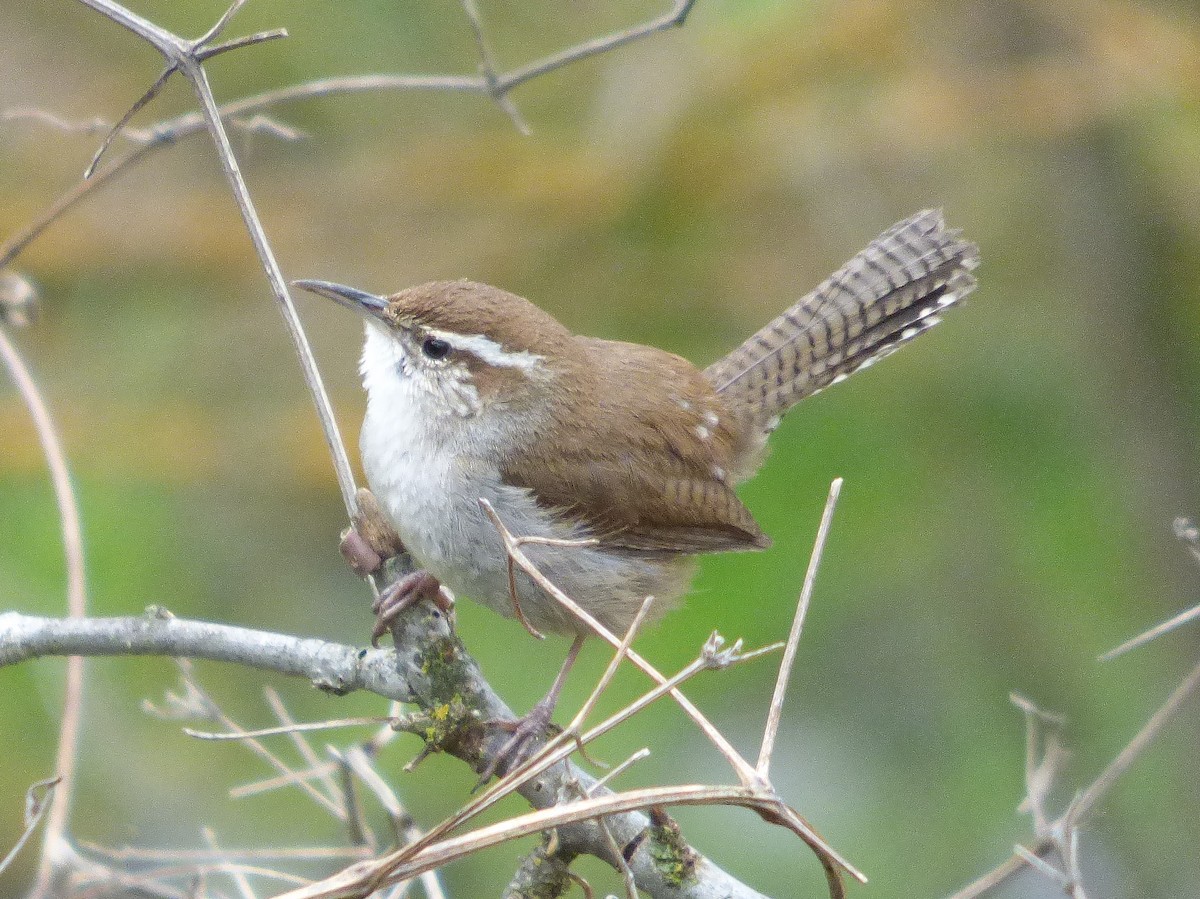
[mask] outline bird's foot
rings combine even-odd
[[[478,790],[495,774],[505,775],[519,767],[533,755],[538,742],[546,737],[551,724],[552,716],[567,677],[581,651],[584,640],[583,636],[576,636],[559,671],[547,695],[533,707],[529,713],[517,720],[491,720],[486,723],[510,732],[509,738],[484,769],[474,789]]]
[[[375,600],[372,607],[376,617],[371,637],[371,645],[377,648],[379,638],[388,631],[395,620],[404,610],[424,599],[433,602],[448,619],[453,609],[454,601],[448,590],[430,573],[422,569],[404,576],[386,587]]]
[[[510,732],[509,738],[488,763],[474,789],[478,790],[494,776],[503,776],[516,769],[533,756],[539,742],[548,737],[557,697],[547,696],[533,707],[526,715],[516,720],[489,719],[485,724]]]

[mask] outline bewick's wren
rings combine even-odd
[[[647,595],[654,595],[661,614],[686,590],[697,553],[765,548],[770,542],[732,489],[759,468],[768,435],[791,405],[879,359],[939,321],[938,314],[973,290],[977,248],[945,228],[940,211],[925,211],[890,228],[821,286],[703,372],[681,357],[650,347],[574,335],[548,314],[520,297],[470,281],[434,282],[382,297],[327,282],[305,281],[296,284],[346,305],[367,319],[361,371],[368,398],[360,448],[369,485],[415,561],[453,590],[510,617],[514,612],[504,545],[478,503],[484,497],[515,535],[598,539],[592,547],[528,545],[524,549],[545,575],[616,634],[623,634]],[[538,629],[579,635],[586,628],[520,572],[516,588],[525,617]]]

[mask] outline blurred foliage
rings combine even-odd
[[[772,460],[743,493],[776,545],[769,553],[708,559],[688,605],[642,640],[666,669],[690,659],[712,627],[757,645],[785,633],[829,479],[848,479],[801,650],[776,770],[785,795],[872,878],[872,897],[939,896],[996,863],[1028,832],[1020,815],[1023,728],[1010,689],[1066,714],[1073,756],[1061,798],[1097,773],[1190,667],[1200,641],[1194,629],[1105,666],[1095,655],[1196,599],[1200,573],[1169,535],[1173,516],[1200,513],[1196,454],[1200,425],[1200,15],[1186,2],[964,0],[939,2],[701,0],[686,27],[531,82],[512,96],[534,129],[526,138],[484,97],[406,92],[331,98],[283,106],[272,115],[308,135],[298,143],[241,135],[237,147],[265,224],[288,277],[326,277],[385,292],[435,277],[473,276],[529,296],[580,332],[655,343],[704,363],[728,349],[899,217],[934,204],[983,247],[979,289],[968,306],[898,357],[801,406],[775,435]],[[335,551],[343,513],[294,357],[210,149],[199,137],[157,155],[57,222],[14,266],[41,285],[43,321],[20,336],[64,432],[83,506],[95,613],[128,615],[156,602],[182,614],[362,642],[368,600]],[[175,679],[161,660],[91,662],[75,834],[108,845],[196,846],[200,821],[215,825],[224,845],[311,843],[338,835],[296,795],[228,802],[222,788],[264,775],[241,749],[195,744],[138,709]],[[468,25],[457,3],[256,1],[240,12],[230,35],[285,25],[291,37],[214,60],[209,69],[222,99],[331,74],[475,71]],[[1200,786],[1191,774],[1200,716],[1193,707],[1129,773],[1083,838],[1096,898],[1194,895]],[[39,107],[69,118],[116,120],[159,71],[153,52],[79,4],[0,6],[0,109]],[[63,593],[57,519],[36,442],[18,398],[6,387],[0,400],[0,606],[59,615]],[[0,797],[0,850],[17,838],[24,787],[50,772],[63,666],[45,662],[0,671],[5,760]],[[0,237],[11,236],[78,179],[98,139],[11,120],[0,127]],[[719,862],[771,895],[819,895],[817,867],[794,840],[732,810],[681,812],[686,835]],[[660,12],[663,3],[481,3],[491,44],[505,67]],[[532,644],[519,627],[463,602],[460,628],[499,688],[521,709],[543,692],[564,647]],[[629,784],[729,778],[721,762],[676,711],[665,705],[601,746],[612,761],[650,740],[657,753],[627,775]],[[359,327],[336,309],[299,299],[345,431],[355,432],[363,404],[355,373]],[[751,752],[760,731],[772,666],[763,663],[696,681],[694,697]],[[469,773],[436,757],[409,776],[398,771],[418,746],[402,738],[384,764],[425,826],[466,797]],[[256,674],[200,665],[205,684],[247,725],[268,723]],[[496,896],[515,866],[516,846],[448,870],[453,896]],[[224,0],[142,1],[136,10],[187,35],[204,32]],[[298,718],[378,712],[370,697],[329,700],[297,684],[277,683]],[[177,79],[138,124],[192,108],[188,88]],[[590,647],[565,703],[580,701],[606,654]],[[0,888],[15,896],[33,861],[29,852]],[[610,872],[583,865],[601,889],[619,890]],[[642,685],[629,674],[615,690],[626,697]],[[530,664],[512,672],[514,646]]]

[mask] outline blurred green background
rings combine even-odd
[[[1023,724],[1007,697],[1013,689],[1064,715],[1072,760],[1055,795],[1064,802],[1118,751],[1194,662],[1200,637],[1194,627],[1111,664],[1095,656],[1197,599],[1200,570],[1170,535],[1174,516],[1200,513],[1196,450],[1200,429],[1200,15],[1191,3],[1076,0],[1061,3],[700,0],[686,27],[536,80],[512,94],[533,130],[527,138],[485,97],[393,92],[303,101],[272,113],[308,136],[291,144],[260,133],[236,137],[241,163],[286,276],[336,279],[383,293],[432,278],[474,277],[531,297],[581,333],[654,343],[705,363],[731,348],[896,219],[935,205],[982,247],[980,287],[966,307],[894,359],[800,406],[775,434],[772,459],[743,495],[776,545],[768,553],[708,558],[688,603],[640,642],[665,670],[687,663],[711,629],[761,645],[786,633],[829,480],[847,478],[798,660],[774,771],[784,796],[873,879],[854,896],[941,896],[1002,860],[1029,829],[1015,810],[1022,794]],[[362,643],[369,627],[368,599],[335,550],[344,514],[293,352],[209,145],[193,137],[110,184],[55,225],[13,265],[42,290],[42,322],[18,335],[63,430],[82,504],[93,612],[131,615],[156,602],[179,614]],[[207,822],[225,845],[309,845],[343,839],[330,820],[296,793],[230,801],[224,789],[268,773],[239,746],[197,744],[139,709],[176,682],[163,660],[91,661],[74,834],[108,846],[198,847]],[[374,72],[473,73],[477,64],[468,23],[457,3],[255,1],[236,18],[230,36],[285,25],[291,38],[221,57],[208,67],[221,100],[331,74]],[[1198,896],[1200,784],[1194,774],[1200,712],[1189,707],[1105,801],[1082,839],[1092,898]],[[71,119],[117,119],[160,71],[156,53],[77,3],[0,5],[0,108],[37,107]],[[64,613],[59,524],[40,454],[21,403],[6,382],[0,396],[0,608]],[[51,772],[64,665],[52,660],[0,671],[0,854],[17,839],[25,786]],[[681,810],[685,835],[720,864],[774,896],[822,895],[817,865],[797,841],[740,810]],[[12,120],[0,125],[0,239],[13,234],[77,181],[99,138]],[[664,3],[481,2],[489,42],[504,69],[661,12]],[[731,779],[725,764],[676,710],[662,705],[597,748],[611,762],[648,743],[655,754],[624,777],[625,785]],[[499,690],[523,710],[544,691],[565,649],[463,601],[460,630]],[[299,719],[383,712],[372,697],[326,698],[299,684],[202,663],[201,680],[246,727],[273,724],[259,686],[274,682]],[[355,372],[360,326],[330,304],[298,298],[348,441],[357,432],[363,401]],[[696,680],[690,693],[749,754],[757,750],[773,668],[763,662]],[[410,775],[399,771],[419,746],[406,736],[389,748],[382,766],[425,827],[462,802],[473,779],[461,764],[434,757]],[[527,845],[499,848],[444,872],[453,897],[497,896]],[[224,0],[135,4],[135,9],[189,36],[204,32]],[[188,87],[177,78],[135,125],[193,108]],[[563,706],[578,705],[608,654],[590,646]],[[0,879],[0,895],[18,895],[35,852]],[[598,863],[579,867],[601,891],[619,892],[619,882]],[[609,705],[643,687],[632,674],[618,681]],[[1027,880],[1004,895],[1051,895]]]

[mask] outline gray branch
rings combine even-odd
[[[397,648],[372,650],[325,641],[174,617],[155,608],[142,616],[113,618],[52,618],[9,612],[0,614],[0,668],[46,656],[143,656],[184,657],[236,664],[306,679],[318,688],[342,695],[360,689],[387,698],[415,704],[425,711],[448,708],[453,711],[444,728],[433,735],[430,747],[453,754],[479,771],[497,754],[509,734],[481,722],[515,717],[484,679],[477,665],[440,614],[422,606],[396,624]],[[606,820],[616,846],[632,850],[628,862],[639,889],[658,899],[766,899],[697,853],[688,877],[681,879],[670,858],[680,848],[660,838],[646,815],[637,812],[611,816]],[[535,809],[547,808],[596,784],[594,778],[568,761],[521,786],[520,793]],[[558,828],[560,851],[563,855],[590,854],[617,866],[608,837],[596,822],[583,822]]]

